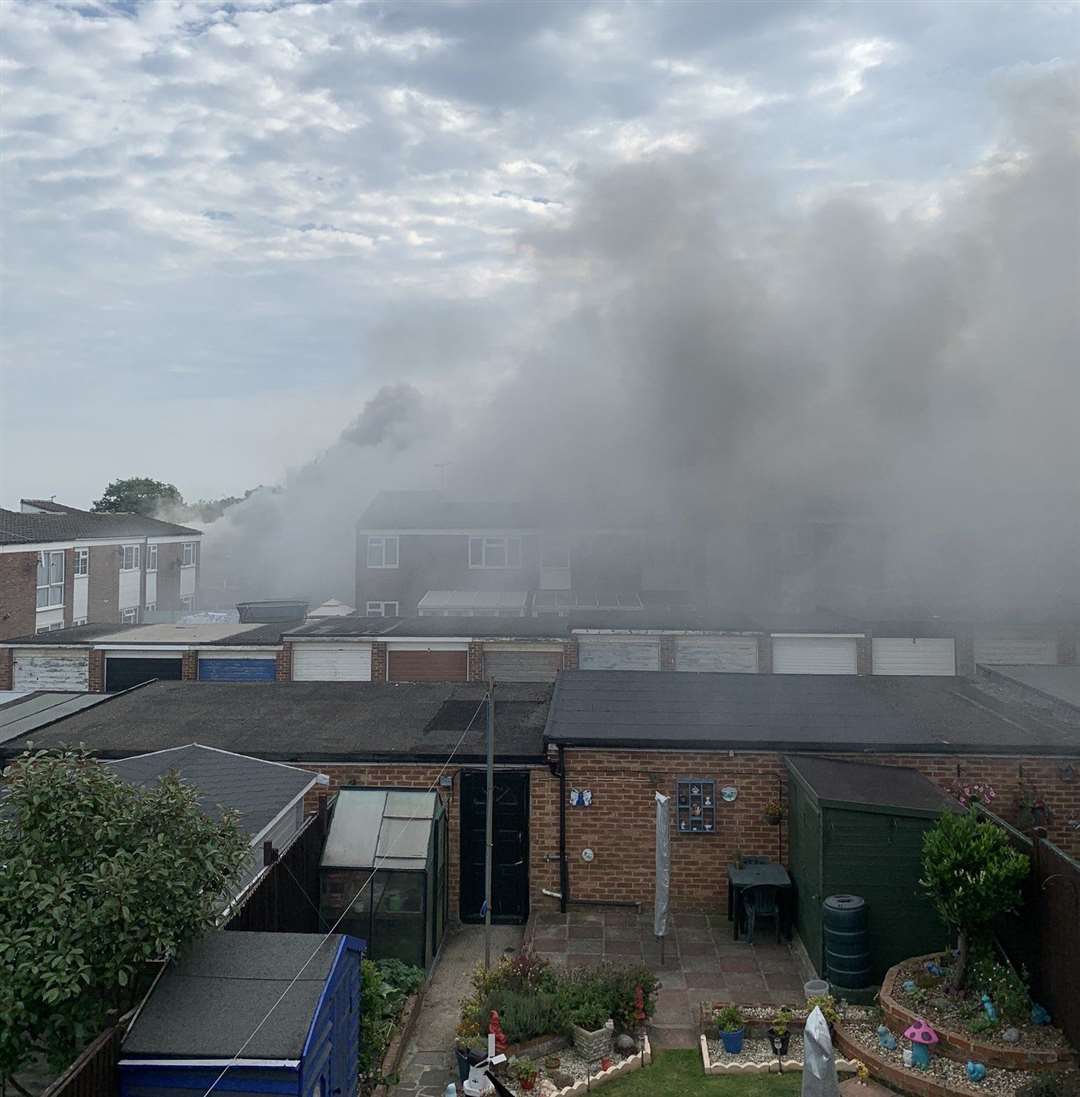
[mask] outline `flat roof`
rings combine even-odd
[[[1080,665],[1006,665],[996,664],[991,667],[980,666],[980,671],[993,681],[1005,680],[1025,690],[1029,690],[1050,701],[1062,703],[1080,709]]]
[[[924,775],[911,768],[844,761],[800,755],[784,758],[788,769],[809,790],[820,805],[845,809],[849,808],[934,817],[947,810],[962,810],[961,805],[948,797]]]
[[[96,646],[119,645],[143,646],[170,645],[230,646],[237,645],[279,645],[284,623],[205,623],[179,624],[172,623],[119,625],[115,623],[97,623],[9,639],[0,643],[0,647],[24,647],[28,646],[59,647],[70,646],[90,648]]]
[[[473,763],[484,761],[484,683],[412,683],[302,682],[280,683],[156,682],[104,697],[104,702],[29,735],[0,744],[0,757],[18,754],[30,740],[39,748],[81,743],[101,758],[120,758],[195,742],[258,758],[287,762],[369,761],[445,761],[456,746],[459,761]],[[547,684],[505,683],[496,687],[496,751],[500,761],[535,762],[543,757],[543,734],[552,687]]]
[[[1080,730],[1029,705],[999,699],[968,681],[954,678],[922,677],[684,673],[624,671],[562,671],[557,679],[544,738],[554,743],[613,748],[814,751],[852,751],[904,753],[1080,754]]]
[[[0,744],[28,735],[39,729],[108,700],[108,695],[87,693],[37,691],[19,695],[20,699],[15,700],[0,707]]]

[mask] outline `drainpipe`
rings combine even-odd
[[[569,898],[569,877],[566,850],[566,817],[567,795],[565,748],[561,743],[558,747],[560,791],[559,824],[559,866],[560,888],[560,913],[566,914]]]

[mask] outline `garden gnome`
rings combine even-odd
[[[884,1025],[880,1025],[877,1030],[879,1045],[886,1050],[896,1050],[897,1046],[897,1041],[895,1035]]]
[[[634,997],[634,1015],[637,1026],[639,1032],[643,1033],[645,1030],[646,1014],[644,1006],[644,996],[641,984],[637,984],[635,988]]]
[[[965,1066],[965,1073],[967,1077],[971,1082],[976,1083],[980,1082],[986,1077],[987,1069],[983,1063],[969,1060]]]
[[[839,1097],[839,1091],[833,1047],[828,1025],[820,1008],[816,1006],[807,1020],[804,1031],[804,1067],[801,1093],[803,1097]]]
[[[489,1034],[494,1035],[495,1039],[495,1050],[497,1055],[506,1053],[508,1045],[508,1040],[502,1029],[497,1011],[492,1010],[489,1019]]]
[[[928,1069],[930,1062],[930,1047],[939,1041],[937,1034],[924,1019],[917,1018],[909,1028],[904,1032],[904,1036],[912,1042],[911,1055],[911,1063],[912,1067],[923,1070]]]

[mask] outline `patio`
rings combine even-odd
[[[671,914],[661,966],[659,942],[654,938],[652,914],[625,910],[581,909],[563,913],[537,913],[531,918],[525,934],[525,947],[553,963],[582,966],[603,962],[645,962],[663,982],[650,1026],[650,1038],[657,1047],[696,1047],[699,1034],[699,1006],[703,1000],[749,1005],[794,1003],[801,1000],[804,980],[796,957],[786,943],[777,944],[772,932],[759,930],[754,945],[732,939],[732,925],[724,914]]]

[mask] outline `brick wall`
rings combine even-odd
[[[87,618],[90,623],[118,623],[120,619],[118,603],[121,550],[118,545],[90,546],[89,555],[89,568]]]
[[[163,543],[158,545],[158,559],[156,603],[158,611],[178,611],[180,607],[180,570],[182,559],[182,543]]]
[[[13,649],[0,649],[0,691],[12,690],[13,686],[13,659],[14,653]]]
[[[284,643],[281,649],[276,655],[275,660],[276,664],[275,675],[276,682],[288,682],[292,680],[292,645],[289,643]]]
[[[675,664],[676,660],[675,653],[675,638],[672,636],[661,636],[659,640],[659,667],[661,671],[675,671]]]
[[[758,656],[758,673],[772,674],[772,639],[769,634],[759,634],[757,638]]]
[[[64,611],[64,621],[65,627],[71,626],[73,620],[74,594],[74,579],[75,549],[71,548],[64,551],[64,593],[63,597]]]
[[[563,660],[562,665],[563,669],[578,669],[578,645],[576,640],[563,641]]]
[[[373,642],[371,646],[371,681],[376,682],[386,682],[388,678],[388,670],[387,645],[382,642]]]
[[[474,682],[485,680],[484,652],[482,642],[473,641],[468,644],[467,651],[467,680]]]
[[[856,673],[860,675],[868,675],[872,673],[872,639],[869,637],[859,637],[856,641]]]
[[[0,553],[0,640],[33,634],[36,626],[36,583],[38,554],[33,552]]]
[[[186,651],[181,654],[181,678],[185,681],[194,681],[198,679],[198,651]]]
[[[92,649],[89,653],[88,660],[88,688],[90,692],[105,692],[105,651]]]

